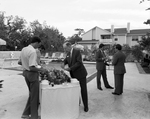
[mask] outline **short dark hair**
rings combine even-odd
[[[67,46],[71,46],[71,43],[69,42],[65,42],[66,47]]]
[[[105,46],[105,45],[101,43],[99,46],[99,48],[101,48]]]
[[[36,42],[40,43],[41,41],[41,39],[39,37],[35,36],[31,38],[31,43],[36,43]]]
[[[148,54],[146,54],[145,57],[148,58]]]
[[[118,43],[115,47],[117,48],[115,49],[122,50],[122,46],[119,44]]]

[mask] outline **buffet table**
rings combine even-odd
[[[41,100],[41,119],[74,119],[78,118],[79,114],[79,103],[80,89],[78,81],[74,81],[76,82],[70,83],[59,85],[54,85],[54,87],[51,87],[53,86],[46,84],[42,84],[41,82],[41,96],[40,94]]]

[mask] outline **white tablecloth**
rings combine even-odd
[[[80,88],[78,83],[69,83],[66,85],[56,85],[53,87],[50,86],[52,85],[41,84],[41,119],[74,119],[78,118],[79,114],[79,104]]]

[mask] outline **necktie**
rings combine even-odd
[[[71,62],[71,52],[68,53],[69,59],[70,64]]]
[[[71,57],[71,53],[69,52],[68,51],[68,56]]]
[[[107,57],[106,56],[103,50],[102,49],[102,53],[103,57]]]

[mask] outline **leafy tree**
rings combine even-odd
[[[77,28],[74,30],[79,32],[78,33],[73,35],[74,36],[68,37],[70,43],[71,42],[73,44],[78,43],[76,42],[82,41],[81,34],[84,33],[84,29],[78,28]]]
[[[6,39],[6,31],[5,18],[5,12],[0,12],[0,38],[5,39]]]
[[[70,37],[69,41],[73,44],[74,44],[82,40],[82,38],[77,34],[75,34],[71,37]]]
[[[127,44],[123,44],[122,49],[122,50],[126,56],[126,57],[131,53],[131,49],[129,45]]]
[[[46,42],[48,42],[47,45],[47,49],[50,51],[63,51],[63,44],[65,39],[64,35],[63,37],[61,33],[59,33],[59,31],[57,29],[53,28],[47,28],[45,29],[44,29],[47,36],[47,38]]]
[[[110,45],[110,46],[108,50],[110,56],[114,55],[115,53],[115,45],[117,44],[114,44]]]
[[[20,50],[24,47],[28,45],[29,45],[32,34],[33,35],[30,28],[27,28],[23,30],[20,32],[20,38],[21,39],[17,40],[16,47],[17,45],[17,50]]]
[[[34,35],[39,37],[43,37],[44,35],[43,31],[43,27],[41,23],[40,24],[38,20],[36,20],[30,23],[31,30]]]
[[[46,49],[46,51],[50,52],[59,51],[63,51],[63,49],[62,45],[65,39],[66,38],[62,35],[63,34],[59,32],[58,29],[57,29],[53,27],[51,27],[46,24],[46,22],[42,24],[37,21],[39,20],[36,20],[30,23],[33,34],[40,37],[42,40],[42,42]]]
[[[20,50],[24,47],[28,45],[30,42],[31,37],[34,35],[40,37],[42,40],[42,42],[48,52],[53,51],[63,51],[63,49],[62,45],[64,42],[65,38],[62,33],[60,33],[58,29],[53,27],[48,26],[45,21],[43,24],[42,24],[36,20],[30,23],[30,24],[27,28],[26,23],[27,23],[26,20],[18,16],[5,16],[5,12],[0,12],[0,38],[4,39],[7,43],[7,47],[5,47],[9,50]]]
[[[0,12],[0,38],[5,39],[3,40],[7,41],[7,46],[6,44],[7,49],[12,50],[14,50],[16,45],[17,45],[19,40],[21,37],[21,33],[22,31],[25,27],[26,21],[22,18],[17,16],[13,17],[12,15],[10,16],[5,16],[5,12]]]
[[[147,25],[150,24],[150,19],[149,19],[143,23]]]
[[[138,62],[143,59],[143,55],[141,46],[140,45],[136,45],[132,47],[132,55],[136,58]]]
[[[85,45],[84,47],[84,51],[82,52],[84,55],[88,55],[90,51],[89,52],[88,46]]]
[[[91,52],[95,54],[95,53],[97,50],[97,44],[92,44],[91,47]]]
[[[147,33],[147,35],[142,37],[142,40],[138,41],[139,45],[144,49],[150,51],[150,33]]]
[[[149,24],[150,26],[150,19],[146,19],[148,20],[143,23],[147,25]],[[140,3],[142,3],[146,1],[150,1],[150,0],[140,0]],[[150,7],[146,9],[146,10],[150,10]]]
[[[84,33],[85,33],[84,29],[78,28],[76,28],[75,31],[78,31],[78,35],[80,36]]]

